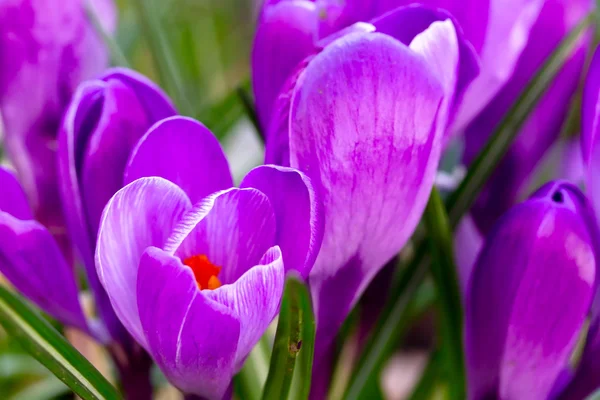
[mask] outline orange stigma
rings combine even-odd
[[[183,264],[191,268],[195,277],[197,285],[200,290],[206,290],[204,289],[213,290],[219,288],[221,285],[218,275],[222,267],[216,266],[209,261],[207,255],[195,255],[184,260]]]

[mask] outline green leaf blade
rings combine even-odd
[[[91,363],[74,348],[46,321],[17,295],[0,285],[0,322],[9,334],[19,342],[23,348],[39,361],[79,396],[87,400],[109,400],[121,398],[116,389],[95,369]]]
[[[294,380],[292,397],[296,399],[307,399],[310,391],[310,384],[314,351],[315,329],[315,324],[309,292],[305,284],[292,276],[287,280],[282,302],[273,349],[270,367],[262,398],[264,400],[273,400],[286,399],[290,393],[290,389]]]
[[[429,202],[425,212],[425,218],[434,258],[430,268],[438,295],[438,305],[440,312],[440,318],[442,354],[445,359],[446,373],[448,377],[449,391],[450,398],[457,399],[466,398],[466,389],[465,366],[462,335],[463,327],[463,315],[461,294],[457,276],[457,271],[454,261],[452,232],[443,202],[438,191],[434,188],[431,193]]]

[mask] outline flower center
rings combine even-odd
[[[213,290],[219,288],[221,285],[218,275],[222,267],[216,266],[209,261],[207,255],[195,255],[184,260],[183,264],[191,268],[195,277],[197,285],[200,290],[206,290],[204,289]]]

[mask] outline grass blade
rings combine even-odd
[[[299,359],[298,372],[295,377],[302,382],[293,386],[300,392],[294,394],[294,398],[307,399],[310,389],[310,383],[314,350],[315,324],[309,292],[305,284],[292,277],[287,280],[286,286],[282,302],[274,344],[270,367],[262,398],[264,400],[273,400],[286,399],[290,391],[297,361]]]
[[[445,363],[445,371],[448,378],[449,389],[448,393],[451,399],[461,399],[466,397],[465,378],[465,363],[463,355],[463,342],[462,338],[463,318],[462,302],[453,253],[453,240],[452,233],[444,205],[438,191],[433,188],[425,213],[425,220],[428,230],[433,256],[433,261],[430,268],[437,291],[438,297],[438,308],[440,312],[440,324],[442,353]]]
[[[156,7],[151,0],[135,0],[134,2],[149,45],[151,54],[160,79],[161,83],[174,100],[182,114],[189,116],[194,116],[195,114],[190,103],[187,98],[177,67],[173,53],[162,30],[157,16],[155,12]]]
[[[17,295],[0,285],[0,322],[9,334],[18,341],[23,348],[39,361],[79,396],[85,400],[104,399],[120,399],[119,395],[115,388],[93,367],[91,363],[74,348],[44,319]]]

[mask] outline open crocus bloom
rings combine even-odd
[[[320,246],[323,228],[312,186],[303,174],[293,169],[273,166],[258,166],[244,178],[240,188],[233,188],[228,165],[216,138],[200,123],[184,117],[172,117],[158,123],[142,138],[133,152],[125,171],[127,185],[116,193],[108,203],[101,220],[96,253],[98,273],[118,317],[131,334],[153,357],[170,381],[182,391],[211,399],[221,398],[229,386],[231,379],[278,312],[286,271],[294,270],[303,277],[308,275]]]
[[[66,325],[75,327],[85,332],[90,333],[100,340],[104,339],[102,332],[98,331],[92,332],[85,317],[78,299],[78,291],[73,270],[65,260],[55,240],[47,229],[34,219],[23,190],[11,172],[0,166],[0,272],[24,295],[50,315]]]
[[[574,185],[561,182],[553,182],[544,186],[528,200],[514,207],[500,219],[486,240],[473,270],[466,299],[466,346],[469,398],[476,400],[493,398],[512,399],[540,399],[557,398],[572,376],[571,358],[584,328],[595,290],[596,265],[593,242],[587,223],[589,216],[585,197]]]

